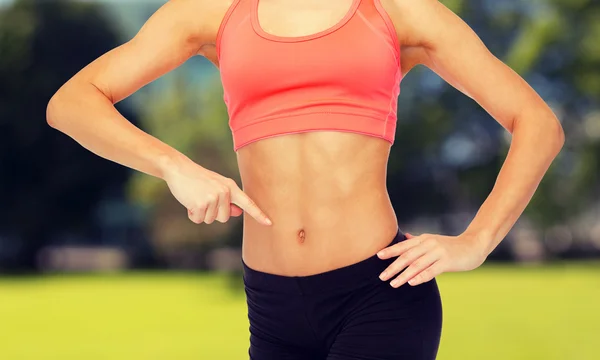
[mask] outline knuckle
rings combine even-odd
[[[230,216],[221,216],[223,217],[219,217],[217,220],[222,223],[226,223],[230,218]]]
[[[408,262],[409,261],[406,254],[402,254],[404,255],[399,256],[397,260],[393,263],[393,266],[400,267],[405,267]]]
[[[416,254],[416,252],[415,248],[412,248],[405,253],[404,258],[405,259],[407,260],[415,258]]]
[[[195,207],[193,211],[194,215],[202,214],[204,212],[207,207],[209,203],[206,199],[202,200],[199,200],[195,205]]]
[[[423,281],[429,281],[433,279],[435,275],[432,270],[431,270],[424,272],[423,277]]]
[[[429,279],[431,277],[432,271],[429,267],[428,269],[423,270],[419,276],[422,279]]]
[[[252,201],[249,202],[249,207],[253,208],[251,210],[252,212],[256,214],[261,216],[265,216],[264,215],[260,209],[259,210],[258,206]]]
[[[229,188],[237,186],[237,184],[233,179],[229,178],[225,178],[223,182]]]
[[[410,264],[405,270],[403,275],[406,276],[410,277],[413,274],[417,272],[417,270],[414,264]]]
[[[398,254],[402,248],[400,243],[391,246],[386,249],[386,253],[391,254]]]
[[[438,252],[441,247],[438,241],[436,240],[433,241],[427,244],[427,251],[430,252]]]
[[[220,191],[219,196],[221,199],[228,200],[230,199],[230,191],[229,189],[225,187]]]
[[[427,245],[433,245],[437,244],[437,240],[435,238],[431,237],[426,237],[425,239],[424,237],[423,243]]]
[[[392,265],[395,272],[400,271],[400,270],[405,268],[408,264],[408,261],[407,261],[403,259],[399,259],[398,261],[393,264]]]

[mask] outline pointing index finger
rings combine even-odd
[[[260,223],[264,225],[272,225],[271,221],[263,211],[256,205],[254,201],[247,196],[239,187],[235,187],[231,189],[231,202],[239,207]]]

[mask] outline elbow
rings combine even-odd
[[[554,115],[546,117],[546,120],[538,124],[539,127],[541,125],[544,130],[542,131],[537,130],[540,137],[537,143],[539,144],[539,150],[544,152],[552,158],[557,157],[564,145],[565,141],[565,134],[562,126],[559,120]]]
[[[513,134],[522,134],[531,139],[537,144],[539,150],[542,150],[547,153],[551,153],[553,157],[557,156],[565,144],[565,134],[562,126],[560,122],[553,112],[538,112],[516,117],[511,130]]]
[[[51,98],[47,105],[46,112],[46,120],[48,125],[53,128],[57,129],[60,116],[59,117],[60,105],[59,105],[61,94],[60,96],[60,91],[55,94]]]
[[[545,125],[546,130],[542,133],[544,137],[540,141],[540,145],[539,150],[547,154],[551,159],[555,159],[559,154],[563,147],[565,142],[565,134],[561,124],[557,118],[553,116],[554,117],[549,118]]]
[[[557,155],[563,147],[565,142],[565,134],[562,126],[559,120],[554,116],[553,119],[550,134],[552,145]]]
[[[64,85],[52,96],[47,105],[46,110],[46,121],[49,126],[58,130],[64,132],[65,128],[73,126],[82,116],[83,103],[88,104],[97,102],[97,98],[100,94],[103,99],[108,99],[94,84],[85,82],[74,82],[71,80]]]
[[[77,91],[81,92],[81,89],[71,90],[71,86],[67,84],[62,87],[52,96],[47,105],[46,110],[46,120],[48,125],[53,128],[62,131],[69,116],[73,102],[72,100],[73,94],[77,94]]]

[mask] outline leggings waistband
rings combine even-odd
[[[294,294],[306,294],[327,292],[334,289],[356,287],[362,284],[366,281],[375,280],[381,281],[378,277],[381,272],[396,259],[394,258],[383,260],[378,258],[376,254],[360,262],[336,269],[318,274],[305,276],[286,276],[267,273],[251,269],[242,260],[244,273],[244,282],[247,287],[258,290],[277,293]],[[388,246],[390,246],[406,239],[405,235],[399,230],[396,235]]]

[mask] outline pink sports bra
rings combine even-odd
[[[221,23],[216,40],[216,46],[224,92],[224,100],[227,106],[235,151],[248,144],[261,139],[287,134],[324,130],[342,131],[363,134],[384,139],[393,144],[395,136],[397,108],[401,77],[399,45],[393,23],[378,0],[355,0],[347,14],[333,27],[311,35],[296,37],[282,37],[270,34],[261,29],[258,19],[258,0],[234,0]]]

